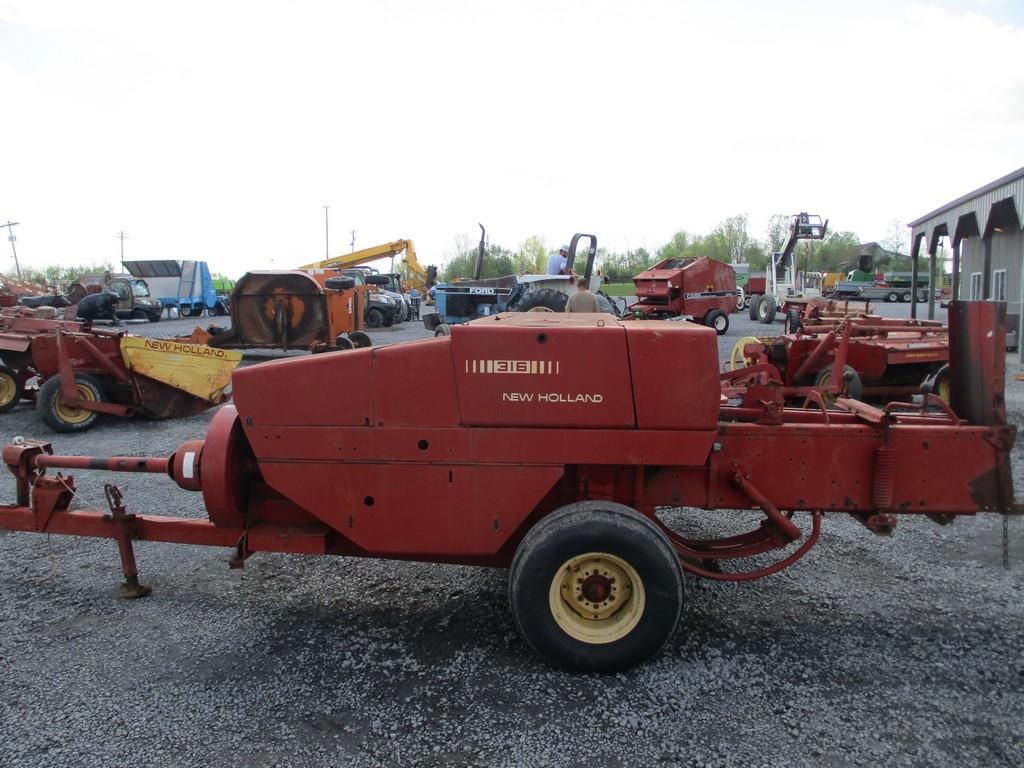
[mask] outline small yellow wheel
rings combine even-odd
[[[951,391],[949,371],[949,366],[947,362],[937,371],[932,380],[932,393],[948,404],[951,402]]]
[[[754,364],[754,359],[745,357],[743,353],[744,348],[747,344],[760,343],[760,338],[748,336],[740,339],[734,346],[731,353],[729,362],[730,366],[730,370],[736,370],[741,367],[748,367]],[[742,366],[738,363],[743,362]]]
[[[96,411],[85,408],[72,406],[65,403],[61,394],[61,383],[59,374],[47,379],[40,388],[36,405],[41,418],[49,427],[59,432],[78,432],[88,430],[101,415]],[[75,382],[79,398],[83,401],[92,402],[104,402],[105,398],[102,384],[96,377],[85,374],[75,374]]]
[[[545,306],[536,306],[527,310],[527,312],[542,312],[551,313],[555,311],[550,308]]]
[[[59,418],[64,422],[70,425],[78,425],[88,420],[95,412],[85,408],[82,408],[66,405],[63,401],[59,394],[54,405],[55,410]],[[95,393],[85,385],[78,383],[77,386],[78,395],[84,401],[96,401]]]
[[[23,386],[22,382],[16,371],[4,365],[0,365],[0,413],[6,412],[15,406],[22,396]]]
[[[614,642],[629,634],[635,627],[643,613],[645,598],[643,582],[634,568],[621,558],[608,553],[590,552],[571,558],[564,563],[552,580],[549,592],[549,607],[558,626],[571,637],[583,642],[598,644]]]

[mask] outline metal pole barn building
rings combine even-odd
[[[952,254],[952,292],[954,298],[1007,302],[1008,346],[1018,348],[1018,361],[1024,365],[1024,347],[1019,343],[1024,333],[1024,217],[1024,167],[1013,172],[932,211],[909,224],[912,231],[911,250],[914,286],[917,284],[921,243],[925,243],[929,259],[930,283],[927,316],[933,320],[935,309],[935,289],[941,276],[937,276],[937,253],[942,237],[950,239]],[[911,316],[917,317],[917,291],[912,293]]]

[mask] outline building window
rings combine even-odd
[[[982,272],[972,272],[970,275],[970,300],[980,300],[983,298],[982,293]]]
[[[1006,301],[1006,283],[1007,271],[1003,269],[993,271],[992,294],[992,300],[1001,302]]]

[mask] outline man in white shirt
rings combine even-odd
[[[567,266],[568,250],[568,246],[563,244],[558,253],[553,253],[548,256],[546,274],[551,275],[561,275],[570,274]]]

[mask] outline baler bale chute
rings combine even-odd
[[[371,341],[363,331],[363,308],[365,300],[365,287],[356,285],[352,278],[342,276],[335,270],[306,271],[292,270],[288,271],[255,271],[247,273],[235,283],[230,299],[231,329],[211,327],[204,332],[201,328],[192,337],[213,347],[241,349],[263,348],[320,352],[332,349],[350,349],[370,346]]]
[[[0,529],[116,538],[122,557],[126,597],[142,595],[131,545],[134,539],[229,547],[236,567],[258,552],[357,556],[510,567],[509,594],[514,621],[527,642],[552,663],[575,670],[620,670],[655,655],[671,635],[682,613],[684,572],[713,580],[745,581],[770,575],[798,561],[818,540],[824,512],[851,514],[873,533],[891,533],[901,515],[924,514],[940,522],[985,511],[1017,513],[1008,459],[1015,435],[1001,406],[1005,313],[1000,305],[978,301],[952,309],[953,408],[930,394],[918,406],[899,402],[880,409],[841,397],[830,410],[786,408],[782,391],[766,384],[754,400],[729,399],[720,394],[716,335],[711,329],[686,323],[624,321],[602,314],[507,313],[452,327],[450,337],[278,361],[234,372],[234,403],[217,412],[206,435],[161,458],[57,456],[47,442],[23,440],[3,448],[3,460],[17,480],[17,503],[0,506]],[[114,486],[107,487],[110,510],[71,509],[76,484],[65,468],[164,473],[184,489],[202,493],[208,519],[129,513]],[[662,507],[762,511],[762,523],[746,534],[696,540],[671,527],[657,515]],[[432,400],[428,409],[407,397],[407,372],[414,369]],[[752,557],[779,551],[773,565]]]

